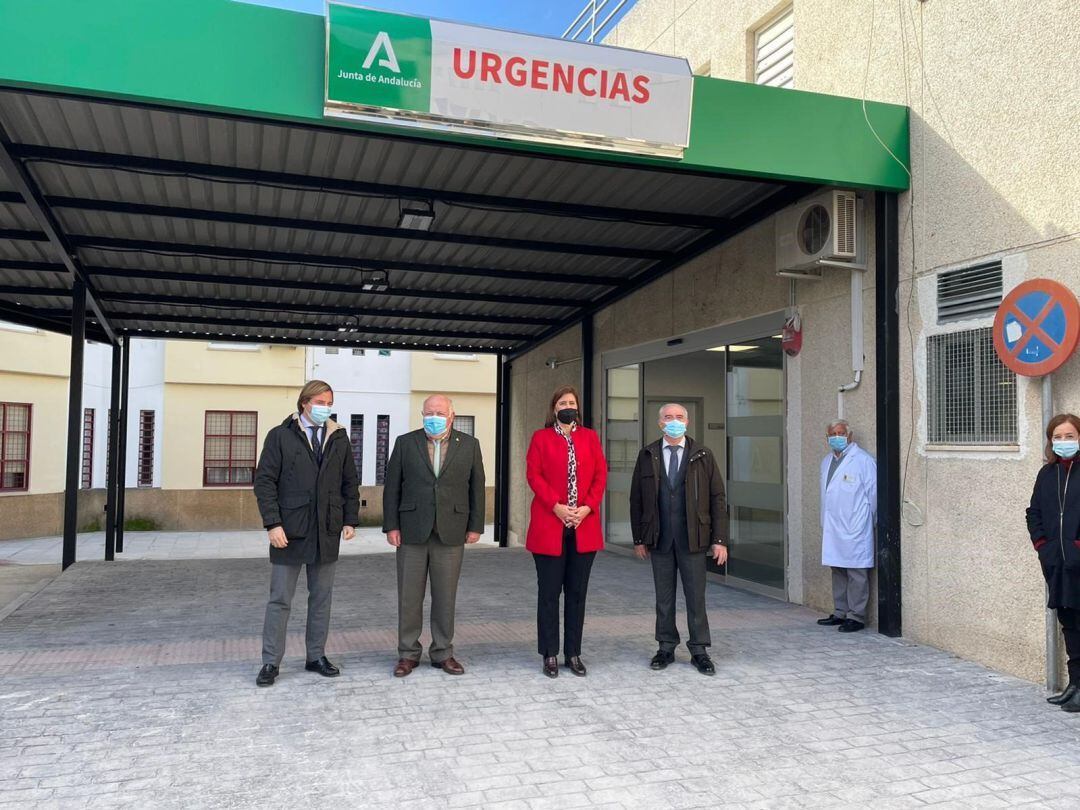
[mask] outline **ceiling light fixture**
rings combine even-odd
[[[430,231],[435,217],[433,203],[429,201],[408,201],[400,203],[398,228],[425,231]]]
[[[361,282],[361,289],[365,291],[384,292],[389,289],[388,276],[388,272],[384,270],[374,270],[370,271],[362,271]]]

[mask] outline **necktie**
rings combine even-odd
[[[322,457],[322,448],[320,438],[319,439],[320,427],[313,425],[308,428],[310,429],[312,446],[317,463],[321,465]]]
[[[441,442],[437,440],[434,441],[433,458],[433,470],[436,477],[438,477],[441,463]]]
[[[678,454],[679,446],[675,445],[669,445],[668,449],[670,453],[670,459],[668,471],[668,477],[670,482],[674,482],[678,473],[679,462],[678,459]]]

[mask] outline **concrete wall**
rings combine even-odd
[[[1018,4],[972,0],[849,3],[845,0],[795,0],[795,88],[907,104],[911,107],[913,193],[901,195],[901,449],[909,464],[904,468],[903,591],[905,635],[1023,677],[1040,680],[1044,664],[1042,581],[1024,531],[1023,512],[1038,465],[1041,427],[1039,384],[1019,381],[1019,446],[1006,452],[944,451],[926,446],[926,338],[936,331],[935,283],[938,272],[1002,257],[1006,290],[1025,279],[1048,276],[1080,290],[1080,174],[1073,170],[1080,118],[1071,66],[1080,58],[1080,6],[1068,0]],[[827,583],[818,573],[816,457],[820,456],[819,417],[835,410],[830,386],[816,385],[818,378],[843,379],[845,362],[839,348],[817,339],[818,325],[844,318],[840,278],[816,288],[801,284],[798,294],[807,334],[804,354],[788,362],[789,456],[789,542],[803,553],[789,560],[789,579],[804,586],[802,601],[820,607],[828,603]],[[641,0],[606,40],[611,44],[686,56],[695,69],[708,61],[711,75],[744,81],[750,73],[753,30],[782,4],[761,0],[733,4],[712,0]],[[873,367],[850,404],[860,443],[872,445]],[[1075,359],[1055,377],[1056,408],[1077,410],[1080,370]],[[988,325],[985,320],[949,326],[951,330]],[[639,330],[653,337],[655,326]]]

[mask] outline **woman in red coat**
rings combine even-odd
[[[600,519],[600,507],[606,483],[607,467],[598,435],[593,430],[579,425],[578,396],[573,386],[561,386],[552,396],[544,429],[534,432],[527,454],[527,480],[534,493],[527,537],[526,548],[533,553],[538,583],[538,651],[543,657],[543,673],[552,679],[559,674],[559,593],[564,595],[564,652],[566,666],[577,676],[587,675],[580,657],[585,604],[589,577],[595,553],[603,547]]]

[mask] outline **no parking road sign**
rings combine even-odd
[[[998,308],[994,323],[994,343],[996,351],[1003,364],[1016,373],[1025,376],[1041,376],[1052,373],[1064,364],[1074,352],[1080,339],[1080,305],[1071,290],[1057,282],[1045,279],[1035,279],[1020,284],[1007,295]]]

